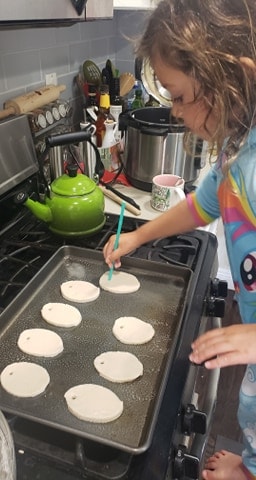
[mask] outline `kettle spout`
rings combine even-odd
[[[47,223],[51,223],[52,219],[52,213],[50,208],[48,205],[38,202],[40,201],[35,201],[29,198],[27,194],[24,192],[19,192],[16,197],[15,199],[15,203],[18,204],[24,204],[35,216],[37,218],[42,221]]]
[[[52,215],[50,207],[44,204],[33,200],[29,198],[25,201],[25,206],[40,220],[47,223],[51,223],[52,219]]]

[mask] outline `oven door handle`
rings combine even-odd
[[[202,468],[202,461],[207,443],[210,429],[215,410],[217,394],[219,378],[220,374],[220,369],[215,369],[210,372],[210,379],[209,383],[210,385],[207,391],[207,395],[205,397],[204,404],[202,410],[206,413],[207,417],[207,428],[205,434],[195,434],[192,443],[190,450],[190,455],[198,459],[200,465]],[[198,472],[198,477],[195,478],[200,478],[200,472]]]
[[[187,448],[185,439],[190,437],[184,437],[184,444],[180,444],[176,449],[175,456],[173,463],[173,478],[176,480],[180,480],[186,478],[186,480],[196,480],[201,478],[202,459],[203,459],[205,448],[207,443],[209,430],[215,409],[220,369],[215,369],[210,372],[210,387],[207,392],[203,405],[201,409],[207,416],[207,426],[205,434],[195,433],[189,449]]]
[[[173,467],[173,478],[176,480],[186,478],[186,480],[196,480],[201,477],[201,470],[203,467],[202,463],[212,421],[215,410],[217,395],[220,372],[219,368],[208,371],[208,386],[203,403],[200,407],[200,409],[206,416],[206,434],[192,433],[193,437],[190,444],[190,436],[184,436],[184,444],[180,444],[176,450]],[[213,328],[220,328],[221,324],[221,318],[215,317],[211,319]],[[193,373],[196,375],[196,366]]]

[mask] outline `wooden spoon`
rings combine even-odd
[[[120,75],[120,96],[122,97],[128,94],[132,89],[135,83],[135,79],[134,75],[129,72],[125,72]]]

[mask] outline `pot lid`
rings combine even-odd
[[[78,167],[75,165],[68,165],[68,174],[65,174],[57,178],[52,182],[51,187],[51,191],[59,195],[66,196],[81,196],[86,195],[90,193],[94,190],[96,186],[95,182],[84,174],[77,174]]]
[[[150,64],[149,59],[145,58],[142,62],[141,73],[141,79],[144,86],[148,93],[152,95],[160,104],[164,106],[171,107],[172,103],[170,94],[161,84],[157,78]]]

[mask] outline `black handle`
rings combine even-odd
[[[106,183],[101,181],[101,184],[107,189],[108,189],[114,193],[122,199],[133,206],[139,210],[140,210],[140,207],[133,199],[126,195],[120,192],[111,186]]]
[[[84,9],[87,2],[87,0],[71,0],[71,2],[75,9],[79,16],[80,15],[82,14]]]
[[[100,156],[98,149],[91,139],[92,133],[88,130],[81,131],[48,136],[45,141],[47,154],[50,147],[66,145],[87,141],[91,144],[95,152],[96,158],[95,174],[101,179],[104,173],[105,169]]]
[[[88,129],[84,131],[72,132],[63,134],[53,135],[48,136],[45,141],[46,145],[46,146],[50,147],[66,145],[74,143],[77,143],[85,141],[89,141],[91,138],[91,133]]]

